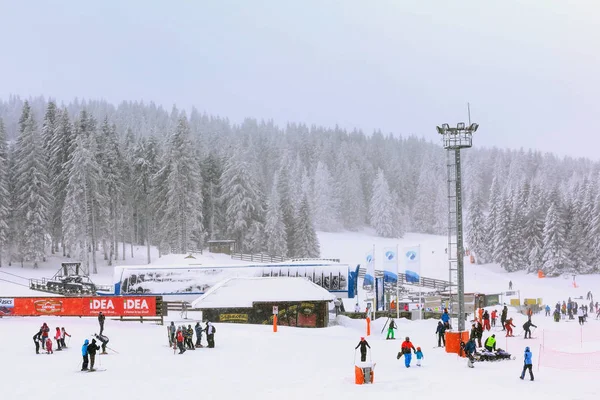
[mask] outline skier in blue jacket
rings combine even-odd
[[[447,309],[444,309],[444,311],[442,315],[441,314],[441,319],[444,324],[444,327],[448,330],[450,330],[451,329],[450,324],[450,316]]]
[[[524,365],[520,379],[523,380],[526,372],[529,369],[530,379],[532,382],[534,380],[534,376],[532,370],[532,354],[529,347],[526,347],[524,353]]]
[[[89,341],[90,340],[86,339],[82,347],[83,364],[82,365],[81,371],[87,371],[88,369],[89,358],[88,357],[88,349]]]

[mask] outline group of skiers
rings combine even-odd
[[[405,363],[405,367],[409,368],[411,363],[412,357],[412,351],[416,356],[417,360],[416,365],[421,367],[421,361],[424,357],[423,353],[420,347],[415,348],[411,341],[407,336],[401,346],[401,351],[397,355],[397,360],[404,356]],[[360,348],[361,362],[365,362],[367,355],[367,348],[371,349],[369,344],[364,337],[361,337],[359,342],[355,348],[355,350]]]
[[[215,348],[214,335],[216,332],[216,328],[211,322],[207,322],[204,329],[198,321],[193,329],[189,324],[187,328],[183,325],[176,327],[173,320],[168,328],[169,345],[175,349],[179,348],[179,354],[183,354],[187,350],[193,350],[204,347],[201,342],[203,332],[206,332],[207,346],[209,348]],[[196,341],[194,345],[193,337],[195,331],[196,337]]]
[[[102,350],[101,355],[107,354],[106,350],[109,339],[105,335],[99,334],[94,334],[94,339],[90,342],[86,338],[81,348],[83,361],[81,371],[96,371],[94,370],[96,352],[101,349]],[[102,344],[100,346],[97,344],[96,339]]]
[[[49,337],[50,333],[50,329],[46,323],[44,322],[37,333],[33,337],[33,342],[34,340],[36,354],[40,354],[40,350],[46,350],[46,354],[53,354],[53,343],[51,338]],[[57,346],[57,352],[67,347],[65,340],[66,336],[71,337],[71,335],[67,333],[64,327],[61,328],[57,327],[55,333],[53,337],[56,342]]]
[[[596,320],[600,315],[600,309],[598,301],[594,304],[593,297],[589,305],[580,305],[569,298],[567,302],[557,302],[553,314],[554,321],[558,323],[561,319],[565,319],[568,315],[569,320],[573,320],[575,315],[577,315],[579,324],[582,325],[585,323],[588,316],[588,311],[592,313],[596,310]],[[550,316],[550,306],[546,304],[545,312],[546,310],[546,316]],[[587,294],[590,297],[591,292]]]

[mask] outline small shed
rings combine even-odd
[[[204,317],[211,321],[218,322],[248,323],[253,324],[272,324],[274,307],[277,307],[278,325],[283,326],[308,327],[324,327],[328,326],[329,310],[329,303],[335,299],[334,295],[305,278],[295,277],[237,277],[225,280],[211,287],[207,292],[192,303],[192,307],[203,311]]]
[[[227,240],[208,240],[209,251],[212,253],[219,253],[226,254],[230,255],[237,252],[237,244],[236,240],[232,240],[227,239]]]

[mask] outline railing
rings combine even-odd
[[[236,253],[232,253],[231,258],[235,260],[239,260],[251,262],[269,263],[274,262],[282,262],[288,260],[282,256],[273,256],[266,254],[252,254]]]
[[[420,281],[418,285],[435,289],[444,290],[450,286],[450,282],[442,280],[424,277],[420,277]],[[399,284],[410,283],[406,279],[406,275],[403,273],[398,273]],[[366,269],[361,267],[359,270],[359,277],[364,277],[366,273]],[[383,277],[383,271],[375,271],[376,278],[380,278]]]
[[[331,262],[340,263],[340,259],[334,258],[293,258],[285,261],[295,262],[314,261],[327,261]]]

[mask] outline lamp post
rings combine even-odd
[[[450,280],[451,284],[450,291],[450,301],[452,305],[452,272],[455,270],[457,274],[456,283],[458,294],[458,328],[459,332],[465,331],[464,277],[464,257],[463,238],[462,205],[461,166],[460,150],[464,148],[468,148],[472,147],[472,135],[478,128],[478,123],[473,123],[468,126],[463,123],[458,123],[456,127],[450,127],[446,122],[440,126],[437,126],[437,132],[442,136],[444,148],[447,150],[448,160],[447,164],[448,180],[449,221],[448,230],[449,244],[448,249]],[[452,238],[455,233],[456,237],[456,242],[452,242]],[[452,251],[455,246],[455,252]]]

